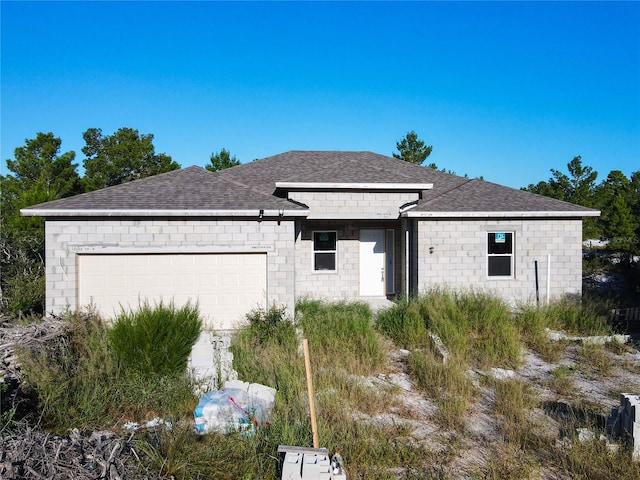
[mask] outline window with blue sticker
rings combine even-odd
[[[490,277],[513,277],[514,251],[514,236],[513,232],[488,232],[487,251],[487,275]]]

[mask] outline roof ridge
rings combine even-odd
[[[252,192],[261,196],[271,197],[273,195],[254,188],[254,186],[241,182],[234,178],[225,177],[220,175],[219,180],[236,186],[244,188]],[[275,184],[274,186],[273,185],[275,191]]]
[[[476,178],[471,178],[473,179],[468,179],[460,184],[453,187],[436,195],[432,196],[432,197],[421,202],[419,202],[423,205],[427,205],[432,202],[449,193],[466,185],[475,180],[479,180]],[[463,178],[465,177],[460,177]]]

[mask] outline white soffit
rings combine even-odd
[[[256,209],[244,210],[211,210],[185,209],[175,210],[127,209],[48,209],[45,208],[41,209],[22,209],[20,212],[22,216],[65,217],[75,216],[98,217],[124,217],[128,216],[143,217],[225,217],[253,217],[261,215],[265,217],[307,217],[310,212],[302,210],[284,210],[268,209],[260,210]]]
[[[412,191],[419,191],[433,189],[433,183],[336,183],[314,182],[276,182],[276,188],[288,189],[311,190],[389,190]]]
[[[426,211],[417,211],[412,210],[401,213],[401,216],[417,218],[491,218],[516,218],[539,217],[545,218],[562,217],[593,217],[600,216],[600,211],[591,210],[579,211],[485,211],[472,211],[448,212]]]

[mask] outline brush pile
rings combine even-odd
[[[19,345],[22,348],[27,348],[38,345],[43,345],[54,338],[62,336],[63,332],[63,322],[58,318],[46,317],[42,321],[28,324],[21,324],[11,323],[0,317],[0,382],[4,381],[8,383],[13,380],[20,381],[22,378],[16,350]]]
[[[143,470],[130,437],[120,438],[110,432],[94,432],[89,435],[83,435],[76,429],[70,430],[68,437],[61,437],[44,432],[25,418],[17,421],[9,420],[7,424],[0,423],[0,478],[4,480],[31,479],[37,480],[50,478],[76,480],[93,479],[124,479],[139,476]],[[26,401],[21,394],[23,378],[17,352],[18,348],[39,348],[50,342],[65,341],[63,323],[60,319],[48,317],[39,322],[26,324],[9,323],[0,317],[0,406],[0,414],[6,414],[12,409],[21,409]],[[143,476],[149,478],[147,471]]]
[[[149,477],[149,472],[143,473],[138,456],[131,441],[133,434],[126,438],[119,438],[111,432],[94,432],[89,436],[84,436],[76,429],[72,429],[67,437],[63,438],[21,425],[9,435],[3,435],[0,451],[0,478],[9,480],[18,479],[32,479],[36,480],[53,478],[74,480],[103,479],[110,480]]]

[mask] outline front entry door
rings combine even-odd
[[[359,264],[360,272],[359,276],[360,280],[360,296],[385,296],[385,231],[380,229],[362,229],[360,232],[359,247],[360,245]]]

